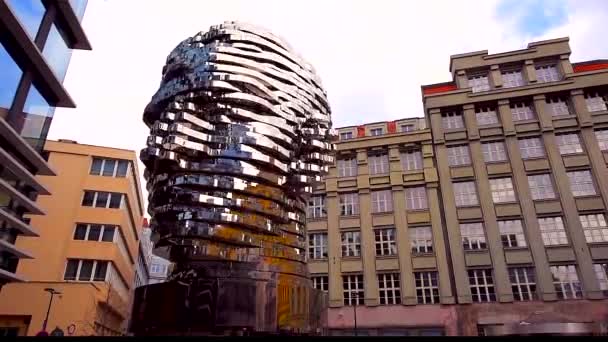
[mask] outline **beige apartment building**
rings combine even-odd
[[[309,266],[314,286],[329,292],[329,328],[332,334],[354,334],[364,335],[490,335],[606,333],[608,326],[608,226],[605,219],[608,200],[608,60],[571,63],[568,38],[530,43],[526,49],[495,54],[484,51],[451,56],[450,65],[453,81],[422,87],[425,117],[339,128],[336,164],[309,202]]]
[[[0,296],[0,336],[23,335],[33,336],[43,329],[50,333],[56,328],[61,329],[66,336],[99,335],[111,336],[124,334],[131,309],[130,303],[135,282],[135,263],[138,259],[138,240],[142,228],[143,204],[137,164],[137,156],[134,151],[82,144],[67,140],[53,141],[47,140],[44,149],[48,155],[48,163],[55,170],[56,176],[37,176],[37,180],[48,190],[51,195],[39,195],[36,204],[46,212],[46,216],[30,216],[29,225],[37,228],[39,237],[18,236],[15,245],[33,258],[19,261],[16,274],[25,281],[4,284]]]

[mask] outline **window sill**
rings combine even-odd
[[[608,110],[602,110],[598,111],[589,111],[589,113],[593,116],[600,115],[604,115],[608,114]]]
[[[412,257],[433,257],[435,256],[434,252],[425,253],[413,252],[411,254]]]
[[[538,119],[530,119],[526,120],[514,120],[513,123],[515,126],[520,125],[530,124],[533,123],[537,123],[539,122]]]
[[[360,214],[356,214],[354,215],[340,215],[339,218],[342,219],[347,219],[360,218]]]
[[[355,176],[338,176],[337,178],[340,180],[357,180],[357,175],[353,175]]]
[[[577,115],[575,114],[570,114],[566,115],[551,115],[551,119],[553,120],[570,119],[577,118]]]
[[[498,123],[493,123],[495,124],[479,125],[478,123],[478,128],[481,129],[488,129],[497,128],[501,128],[503,127],[502,124]]]
[[[385,212],[372,212],[371,215],[374,216],[390,216],[394,215],[394,211],[387,211]]]
[[[594,247],[608,247],[608,241],[603,241],[599,242],[587,242],[588,245]]]
[[[308,261],[309,262],[317,262],[321,263],[324,262],[328,262],[328,258],[317,258],[313,259],[309,258]]]
[[[567,84],[574,83],[574,80],[566,79],[564,80],[555,81],[549,82],[539,82],[527,84],[523,86],[506,88],[496,88],[485,91],[475,92],[471,92],[468,96],[474,97],[479,96],[499,94],[508,92],[513,91],[525,90],[545,87],[549,85],[554,86],[563,85]]]
[[[307,222],[314,222],[323,221],[327,221],[327,216],[323,217],[321,217],[309,218],[307,216]]]
[[[379,260],[389,260],[396,259],[398,258],[398,254],[393,254],[395,255],[376,255],[376,259]]]
[[[474,254],[478,254],[485,253],[489,251],[487,248],[481,249],[464,249],[463,247],[464,252],[467,253]]]
[[[578,156],[586,156],[586,153],[584,152],[578,152],[574,153],[565,153],[563,154],[561,153],[559,154],[563,157]]]
[[[466,127],[461,127],[463,128],[448,128],[450,129],[443,128],[444,134],[447,133],[451,133],[466,132]]]
[[[555,245],[544,245],[545,248],[553,249],[564,248],[568,248],[572,246],[569,244],[557,244]]]
[[[497,202],[493,202],[494,205],[508,205],[517,204],[521,203],[517,200],[513,201]]]
[[[406,207],[406,213],[421,213],[428,212],[429,210],[428,208],[414,209],[407,209]]]
[[[534,199],[533,200],[534,203],[546,203],[556,201],[559,199],[555,197],[554,198],[550,198]]]
[[[503,250],[508,251],[520,251],[529,250],[528,246],[511,246],[513,247],[507,246],[503,246]]]
[[[361,260],[361,256],[341,256],[341,259],[347,261],[352,261]]]
[[[590,195],[574,196],[573,194],[574,199],[576,200],[581,199],[589,199],[596,198],[600,197],[600,194],[592,194],[594,195]]]

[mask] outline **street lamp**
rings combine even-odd
[[[58,295],[62,293],[52,288],[46,288],[43,290],[50,293],[50,298],[48,307],[45,319],[43,322],[42,331],[46,331],[47,324],[50,311],[52,305],[53,297],[54,295]]]
[[[351,294],[353,295],[352,296],[355,300],[353,308],[354,316],[354,335],[357,336],[358,336],[357,325],[357,312],[356,308],[358,303],[359,294],[356,292],[355,292]]]

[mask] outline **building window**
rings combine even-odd
[[[420,150],[415,150],[411,151],[405,151],[401,153],[401,161],[403,169],[409,171],[415,170],[419,170],[423,168],[423,164],[422,155]]]
[[[364,294],[363,279],[363,275],[343,275],[343,289],[344,305],[364,305]]]
[[[461,237],[464,250],[481,250],[486,249],[486,240],[485,233],[483,228],[483,224],[479,222],[480,223],[460,223],[460,229]]]
[[[459,145],[447,147],[448,165],[453,166],[470,165],[471,163],[470,155],[468,145]]]
[[[129,161],[127,160],[108,159],[104,158],[93,157],[90,170],[90,174],[99,176],[118,177],[126,177],[128,171],[129,165]]]
[[[383,129],[381,128],[374,128],[370,129],[370,135],[373,136],[378,136],[383,135]]]
[[[382,274],[378,274],[378,283],[380,302],[381,305],[392,305],[401,303],[400,280],[399,273],[384,273]]]
[[[541,174],[539,175],[532,175],[528,176],[528,181],[532,199],[535,200],[553,199],[556,198],[550,174]]]
[[[473,181],[468,181],[466,182],[457,182],[453,183],[454,191],[455,203],[457,207],[474,206],[478,205],[478,199],[475,184]]]
[[[360,257],[361,251],[360,232],[351,231],[349,232],[342,232],[341,235],[342,257]]]
[[[526,247],[527,245],[525,236],[523,231],[522,220],[504,220],[502,221],[498,221],[498,226],[502,241],[503,247],[507,248],[518,247]]]
[[[328,291],[328,276],[313,276],[311,277],[313,288],[326,292]]]
[[[521,153],[522,159],[528,159],[544,157],[545,156],[545,152],[543,144],[540,138],[535,137],[533,138],[523,138],[518,140],[519,148]]]
[[[580,215],[579,217],[586,239],[587,243],[604,242],[608,242],[608,226],[604,214],[590,214],[588,215]]]
[[[321,218],[326,217],[327,213],[326,212],[325,200],[325,196],[311,196],[308,201],[308,207],[307,218]]]
[[[544,65],[542,66],[536,66],[536,72],[537,82],[539,83],[552,82],[559,81],[560,79],[559,73],[556,67],[556,65]]]
[[[401,132],[410,132],[415,130],[415,126],[411,124],[404,124],[400,126],[401,130]]]
[[[496,300],[495,291],[493,282],[492,273],[491,269],[473,269],[468,271],[468,275],[471,293],[473,302],[492,302]]]
[[[479,126],[483,126],[497,124],[499,123],[498,117],[496,111],[495,107],[490,107],[484,106],[486,107],[476,107],[475,110],[477,123]]]
[[[518,121],[533,120],[535,119],[535,114],[530,102],[520,101],[518,102],[511,102],[510,107],[513,121],[516,122]]]
[[[539,218],[538,221],[544,245],[546,246],[563,245],[568,245],[568,240],[567,235],[564,227],[563,222],[561,217],[549,217],[545,218]]]
[[[392,196],[392,190],[381,190],[379,191],[371,191],[372,207],[372,213],[376,213],[391,212],[393,211]]]
[[[596,138],[598,142],[599,147],[601,151],[607,151],[608,149],[608,129],[603,129],[599,130],[596,130],[595,133]]]
[[[340,216],[351,216],[359,214],[359,204],[358,193],[344,193],[339,195],[340,209]]]
[[[369,155],[368,157],[369,171],[371,175],[380,174],[384,174],[389,173],[389,165],[388,154],[384,153],[380,154]]]
[[[356,158],[345,158],[343,159],[338,159],[337,162],[338,173],[339,177],[352,177],[357,176],[357,162]]]
[[[353,139],[353,132],[341,132],[340,135],[340,140],[348,140]]]
[[[64,280],[91,281],[105,281],[108,267],[108,261],[97,260],[69,259],[68,260],[64,276]]]
[[[528,301],[537,299],[536,290],[536,283],[534,269],[531,267],[514,267],[509,269],[509,273],[512,290],[515,300],[520,301]]]
[[[422,254],[433,253],[433,240],[431,227],[415,227],[411,228],[408,228],[411,246],[412,254]]]
[[[438,276],[437,272],[430,271],[428,272],[414,272],[415,279],[415,283],[417,299],[418,304],[438,304],[440,301],[438,283]]]
[[[428,205],[426,189],[423,185],[418,187],[411,187],[405,188],[406,206],[406,210],[424,210],[428,209]]]
[[[395,232],[395,228],[386,228],[384,229],[378,229],[374,230],[375,236],[376,256],[388,256],[397,255],[397,250]]]
[[[478,75],[476,76],[470,76],[468,79],[468,86],[472,88],[472,92],[474,93],[479,92],[486,91],[490,90],[490,86],[489,81],[487,75]]]
[[[447,130],[464,128],[464,123],[462,115],[460,112],[452,111],[453,112],[448,112],[442,113],[442,127]]]
[[[504,71],[500,74],[502,74],[502,78],[503,88],[508,88],[517,87],[525,85],[525,82],[523,78],[522,71],[520,70],[513,70],[511,71]]]
[[[78,223],[73,236],[74,240],[81,240],[96,241],[113,242],[114,240],[114,236],[116,229],[115,225],[86,224],[82,223]]]
[[[166,269],[166,265],[156,264],[158,263],[153,263],[152,265],[151,263],[150,271],[151,273],[155,273],[157,274],[162,273],[164,274]]]
[[[482,143],[481,146],[485,162],[501,162],[507,160],[507,154],[504,142],[494,142]]]
[[[559,299],[578,299],[582,298],[582,288],[580,283],[575,265],[558,265],[549,267],[553,277],[553,283]]]
[[[512,202],[516,201],[516,197],[514,188],[510,177],[505,177],[503,178],[489,179],[490,188],[494,204],[495,203],[499,203]]]
[[[596,276],[596,278],[598,281],[599,287],[602,292],[604,296],[608,296],[608,263],[599,264],[598,262],[598,264],[594,264],[594,268]]]
[[[324,259],[328,257],[327,233],[314,233],[309,235],[308,243],[309,257],[311,259]]]
[[[561,116],[570,115],[570,112],[567,100],[565,97],[559,96],[550,96],[546,98],[547,108],[548,112],[554,117]]]
[[[120,193],[93,191],[85,190],[82,202],[82,206],[85,206],[101,208],[120,208],[123,196],[124,195]]]
[[[570,187],[572,192],[575,197],[596,195],[597,194],[592,177],[590,170],[583,170],[581,171],[574,171],[566,172],[570,182]]]
[[[584,96],[586,101],[587,108],[589,112],[604,111],[608,110],[608,93],[601,93],[597,91],[592,91],[590,92],[586,92]]]
[[[561,134],[555,136],[558,147],[561,155],[571,154],[582,153],[583,151],[578,134],[574,133],[568,134]]]

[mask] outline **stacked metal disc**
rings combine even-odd
[[[307,282],[305,243],[305,208],[307,197],[333,161],[331,142],[335,134],[331,127],[330,111],[325,92],[313,68],[300,57],[280,38],[262,29],[244,23],[226,22],[184,40],[168,55],[160,87],[145,110],[144,121],[150,129],[146,148],[141,151],[140,157],[145,166],[152,228],[158,248],[167,250],[170,258],[177,266],[172,278],[184,277],[187,272],[222,278],[246,276],[268,281],[278,285],[290,283],[289,288],[310,287]]]

